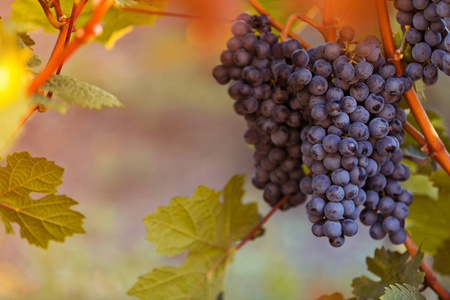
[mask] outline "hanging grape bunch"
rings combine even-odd
[[[411,51],[412,61],[408,61],[405,73],[411,77],[414,81],[421,79],[427,85],[434,85],[438,80],[438,69],[442,71],[447,75],[450,75],[450,37],[448,34],[450,11],[450,0],[394,0],[394,6],[398,11],[396,17],[398,23],[402,26],[405,42],[410,45]]]
[[[354,236],[358,232],[357,218],[370,227],[370,235],[375,239],[381,239],[387,235],[395,245],[405,242],[404,219],[408,214],[408,206],[412,201],[412,194],[402,188],[399,182],[409,178],[409,168],[400,162],[403,156],[400,147],[405,137],[402,127],[406,120],[406,113],[398,106],[403,93],[413,87],[410,76],[396,76],[394,66],[386,61],[380,50],[380,41],[374,36],[367,36],[357,43],[353,41],[355,33],[348,25],[340,30],[338,42],[330,42],[305,50],[296,38],[279,42],[278,36],[270,32],[270,24],[265,16],[251,16],[242,12],[230,28],[234,36],[227,41],[227,49],[221,53],[221,65],[214,67],[213,74],[218,83],[225,84],[232,80],[228,88],[228,93],[233,100],[236,113],[244,116],[248,126],[244,141],[254,146],[255,171],[252,177],[253,184],[264,191],[264,200],[273,207],[283,196],[290,196],[289,200],[280,208],[287,209],[307,201],[306,209],[315,236],[328,238],[333,247],[343,246],[346,237]],[[303,171],[303,164],[310,171],[307,177]]]

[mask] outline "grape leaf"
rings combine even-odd
[[[64,195],[55,195],[57,188],[62,182],[63,169],[45,158],[32,157],[28,152],[16,152],[6,158],[7,163],[6,167],[0,167],[0,212],[2,216],[2,220],[10,229],[10,223],[19,223],[21,237],[27,239],[29,243],[46,249],[50,240],[63,242],[66,236],[71,236],[75,233],[84,233],[81,220],[85,217],[80,213],[71,209],[77,202]],[[30,197],[31,192],[46,194],[43,198],[35,200]]]
[[[381,295],[381,300],[426,300],[426,298],[422,295],[418,289],[408,284],[398,284],[397,282],[397,284],[386,287],[386,291],[384,295],[382,297]]]
[[[128,294],[143,299],[199,299],[206,300],[215,299],[223,290],[223,282],[227,266],[232,256],[225,256],[234,252],[234,246],[237,241],[245,237],[259,222],[256,203],[242,204],[244,175],[234,175],[223,189],[223,201],[219,201],[221,192],[216,191],[205,186],[198,187],[191,197],[174,197],[169,205],[158,207],[155,212],[143,218],[147,229],[147,239],[157,245],[156,251],[168,255],[174,255],[185,251],[189,251],[186,259],[182,265],[177,267],[165,267],[157,268],[143,276],[139,277],[138,282],[129,290]]]
[[[384,294],[384,290],[388,285],[398,283],[407,283],[417,288],[423,280],[424,273],[418,271],[423,258],[423,253],[420,252],[411,259],[407,260],[410,257],[408,252],[401,253],[394,251],[387,250],[383,247],[380,249],[376,249],[373,258],[367,257],[366,262],[368,266],[368,270],[379,277],[382,280],[375,281],[363,275],[361,277],[353,279],[352,284],[354,296],[370,299],[377,299]]]
[[[450,192],[449,182],[450,178],[442,168],[427,178],[423,178],[423,185],[427,185],[426,181],[431,181],[434,187],[439,189],[437,200],[425,195],[415,195],[413,203],[409,208],[409,214],[407,220],[408,229],[413,240],[417,243],[423,243],[422,248],[425,252],[435,253],[439,246],[441,246],[444,240],[450,238],[450,233],[447,228],[450,228],[450,201],[448,201],[448,195]]]
[[[23,39],[23,35],[17,35],[17,43],[20,49],[26,49],[29,53],[30,56],[29,57],[26,63],[29,68],[33,68],[38,66],[42,64],[42,62],[39,58],[32,50],[24,41]],[[30,43],[30,41],[27,41],[27,43]],[[26,37],[29,37],[27,34]]]
[[[70,76],[62,75],[53,75],[47,82],[42,85],[42,89],[53,93],[57,97],[69,104],[76,103],[84,107],[95,108],[99,109],[103,106],[114,107],[123,106],[117,98],[110,93],[105,91],[98,87]]]
[[[117,40],[132,30],[133,26],[140,25],[152,25],[157,16],[153,15],[123,10],[119,5],[113,5],[105,14],[102,20],[104,25],[102,34],[97,37],[96,40],[105,44],[107,48],[112,48]],[[135,4],[129,3],[132,8],[144,10],[146,9],[159,10],[163,9],[167,0],[158,0],[160,1],[137,2]]]
[[[442,274],[446,275],[450,275],[450,250],[449,252],[450,246],[450,238],[447,238],[439,247],[436,252],[434,256],[433,269]]]

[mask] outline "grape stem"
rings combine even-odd
[[[404,95],[410,109],[422,132],[426,142],[423,146],[424,149],[428,149],[429,156],[438,162],[445,171],[450,175],[450,155],[438,135],[419,100],[413,88],[403,94]],[[396,51],[391,29],[389,17],[386,0],[376,0],[376,4],[378,20],[384,47],[385,54],[387,58],[395,58],[395,53]],[[400,60],[394,60],[392,62],[395,66],[397,75],[404,74],[404,68]]]
[[[50,0],[49,3],[50,7],[56,8],[55,9],[58,20],[60,20],[60,22],[62,17],[63,19],[63,14],[61,9],[60,2],[59,0]]]
[[[207,16],[193,15],[182,13],[178,13],[172,12],[162,11],[147,9],[141,9],[130,7],[124,6],[126,7],[119,7],[119,9],[126,11],[134,12],[138,13],[156,15],[175,17],[185,18],[192,19],[204,19],[215,20],[220,21],[231,22],[235,21],[233,19],[221,18],[209,17]]]
[[[57,29],[59,29],[65,25],[63,22],[58,21],[52,13],[50,9],[46,3],[45,4],[44,0],[38,0],[39,3],[43,9],[46,16],[51,25]]]
[[[248,1],[258,12],[258,13],[266,15],[269,19],[270,22],[272,26],[281,31],[282,31],[285,26],[270,15],[270,13],[260,4],[258,0],[248,0]],[[289,37],[294,38],[300,41],[302,45],[305,49],[308,49],[312,47],[312,45],[299,36],[293,32],[289,30],[288,35]]]
[[[444,300],[450,300],[450,294],[442,285],[438,280],[431,269],[423,259],[420,268],[425,274],[425,281],[424,286],[428,286],[433,289],[440,298]],[[408,232],[407,233],[407,237],[404,243],[409,253],[413,258],[417,254],[418,250],[416,245],[415,245]]]
[[[288,19],[281,32],[281,41],[285,41],[287,39],[290,28],[291,27],[293,22],[298,19],[310,25],[315,28],[322,34],[325,39],[326,37],[326,33],[325,28],[322,24],[318,23],[307,16],[302,14],[292,14]]]

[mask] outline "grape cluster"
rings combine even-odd
[[[394,5],[398,11],[396,17],[404,32],[406,42],[412,46],[412,55],[413,61],[408,63],[405,73],[411,77],[413,81],[421,79],[427,85],[434,85],[438,80],[438,69],[442,70],[446,75],[450,75],[450,38],[448,31],[450,24],[450,0],[395,0]]]
[[[406,120],[406,114],[398,105],[404,92],[411,89],[413,80],[408,76],[395,76],[395,66],[387,62],[380,49],[381,43],[376,36],[367,36],[359,43],[354,42],[354,30],[347,26],[340,30],[338,42],[330,42],[305,50],[299,41],[292,39],[282,42],[270,30],[270,24],[265,16],[252,16],[242,12],[232,26],[233,35],[221,55],[221,64],[213,68],[213,75],[219,83],[225,84],[232,80],[228,88],[229,96],[235,100],[234,107],[237,113],[244,116],[248,126],[245,136],[246,143],[254,145],[255,172],[252,177],[253,184],[264,191],[264,200],[273,207],[285,195],[291,196],[281,209],[286,209],[305,202],[309,194],[306,210],[315,236],[328,238],[333,247],[343,246],[346,237],[354,236],[358,230],[356,221],[359,217],[363,224],[371,226],[370,235],[377,240],[388,234],[394,244],[403,243],[406,237],[403,220],[407,216],[412,197],[409,191],[403,190],[399,182],[409,178],[409,168],[400,162],[403,156],[400,147],[405,137],[402,127]],[[306,166],[311,172],[306,177],[302,167]]]
[[[338,43],[328,43],[309,50],[310,58],[309,62],[314,74],[307,88],[297,92],[298,103],[303,103],[304,117],[309,118],[309,125],[303,128],[301,134],[302,161],[314,175],[303,179],[300,184],[301,192],[312,196],[306,207],[313,234],[319,237],[326,236],[333,247],[342,246],[346,238],[354,235],[358,232],[357,217],[366,225],[371,225],[370,233],[373,238],[380,239],[388,233],[392,242],[396,244],[403,243],[406,236],[402,222],[408,213],[407,205],[399,200],[399,195],[403,192],[402,200],[408,192],[403,190],[399,182],[409,178],[409,170],[406,165],[399,164],[402,157],[400,147],[405,137],[401,127],[406,121],[406,114],[398,105],[404,92],[412,88],[412,80],[408,77],[395,75],[395,67],[385,61],[380,49],[380,41],[374,36],[367,36],[351,50],[348,46],[353,38],[347,27]],[[386,208],[388,200],[393,207]],[[361,213],[361,206],[365,207]]]
[[[254,145],[254,153],[255,171],[252,177],[252,182],[256,187],[264,190],[264,199],[270,206],[275,206],[283,196],[290,195],[289,199],[280,209],[287,209],[305,202],[306,197],[299,189],[299,182],[305,175],[301,166],[300,131],[307,123],[301,118],[301,113],[291,106],[290,99],[295,96],[294,91],[288,90],[287,79],[294,69],[289,62],[293,52],[302,48],[301,43],[296,40],[290,40],[284,43],[278,43],[278,36],[270,32],[271,26],[266,16],[252,16],[247,13],[241,13],[231,27],[233,35],[227,42],[227,49],[221,53],[221,65],[216,66],[213,70],[213,75],[218,82],[222,84],[228,83],[231,79],[235,80],[228,86],[228,94],[234,101],[234,108],[237,114],[244,116],[249,129],[244,134],[246,143]]]

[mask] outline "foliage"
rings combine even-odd
[[[399,284],[391,285],[388,287],[386,287],[386,292],[382,297],[381,295],[381,300],[426,300],[426,298],[420,293],[418,289],[406,283],[404,284]]]
[[[363,275],[361,277],[353,279],[352,285],[353,289],[353,294],[358,297],[362,297],[368,299],[377,299],[383,295],[386,287],[392,284],[399,283],[406,283],[417,288],[422,282],[424,277],[424,273],[418,271],[424,255],[420,252],[411,259],[409,261],[409,252],[400,253],[396,251],[390,251],[383,247],[380,249],[376,249],[373,258],[367,257],[366,261],[369,271],[378,276],[381,280],[375,281]]]
[[[100,109],[104,106],[115,107],[123,106],[117,98],[110,93],[105,91],[98,87],[80,80],[79,79],[64,75],[53,75],[42,87],[43,90],[50,92],[68,104],[76,103],[84,107]]]
[[[437,199],[433,199],[430,195],[427,195],[427,189],[420,194],[416,193],[414,199],[414,204],[410,208],[410,213],[408,220],[410,224],[408,228],[412,238],[417,243],[422,244],[422,249],[433,254],[442,244],[446,239],[450,238],[450,233],[447,228],[450,228],[450,203],[448,199],[450,177],[441,169],[427,177],[420,176],[421,181],[420,186],[428,186],[427,181],[431,182],[434,187],[438,189],[438,195]],[[405,188],[409,188],[410,183],[406,181]]]
[[[81,220],[85,217],[80,213],[71,209],[77,202],[64,195],[55,195],[57,188],[62,182],[62,177],[64,169],[44,158],[34,158],[27,152],[17,152],[6,157],[7,165],[0,168],[0,211],[7,233],[13,233],[10,222],[19,224],[21,237],[26,239],[29,243],[46,249],[50,240],[63,242],[67,236],[71,236],[75,233],[84,233]],[[35,200],[29,196],[33,192],[47,195]]]
[[[185,251],[189,252],[183,264],[178,267],[160,267],[140,277],[138,281],[128,293],[141,299],[216,299],[223,290],[223,283],[226,270],[228,265],[231,261],[235,243],[246,236],[259,221],[256,203],[242,204],[244,175],[235,175],[227,183],[222,192],[211,189],[205,186],[198,187],[191,197],[174,197],[168,206],[158,207],[156,211],[143,219],[147,229],[147,239],[157,245],[157,252],[169,255],[175,255]],[[223,203],[219,198],[223,193]]]

